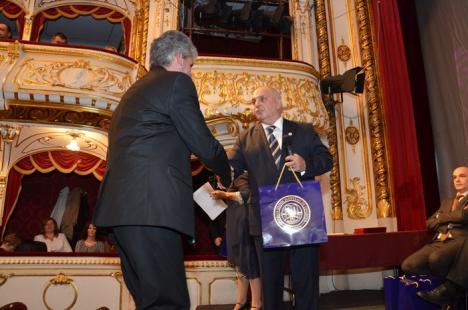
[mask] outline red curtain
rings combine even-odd
[[[3,216],[2,221],[3,233],[7,223],[12,213],[15,208],[18,197],[21,191],[21,180],[23,175],[29,175],[37,171],[44,173],[49,173],[57,169],[60,173],[68,174],[72,172],[82,176],[92,174],[98,181],[102,181],[103,176],[106,168],[106,161],[89,154],[81,152],[61,151],[51,151],[34,154],[24,158],[14,165],[9,174]]]
[[[390,152],[390,163],[389,167],[392,175],[394,195],[394,203],[396,210],[399,230],[418,230],[425,229],[425,221],[426,217],[423,184],[420,167],[419,151],[415,123],[415,117],[413,109],[413,102],[407,62],[403,39],[397,0],[371,0],[374,18],[374,30],[377,38],[378,64],[380,68],[381,83],[383,90],[383,102],[385,114],[387,139]]]
[[[2,1],[0,4],[0,12],[5,16],[10,19],[16,20],[19,33],[19,38],[21,38],[23,32],[25,19],[24,18],[25,14],[22,8],[15,4],[11,2],[7,1]]]
[[[126,16],[119,12],[108,8],[88,5],[68,5],[66,6],[62,6],[45,10],[37,14],[33,22],[31,37],[31,41],[38,41],[40,32],[41,32],[46,20],[55,20],[61,17],[64,17],[72,19],[84,15],[90,15],[96,19],[105,19],[112,23],[122,23],[126,50],[128,53],[130,39],[131,21]]]

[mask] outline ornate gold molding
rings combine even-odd
[[[302,78],[298,76],[288,76],[274,73],[266,74],[243,72],[232,72],[201,71],[193,73],[193,79],[199,95],[199,101],[202,106],[202,110],[205,118],[209,119],[221,116],[231,116],[233,115],[243,122],[243,127],[246,127],[246,121],[254,121],[251,105],[251,95],[258,87],[266,85],[276,88],[282,94],[284,110],[284,115],[286,118],[298,121],[311,121],[319,133],[325,133],[328,128],[328,121],[327,114],[321,100],[317,84],[312,79]]]
[[[66,125],[72,125],[80,127],[91,127],[101,130],[108,131],[110,125],[111,115],[110,113],[101,113],[82,111],[74,111],[72,105],[61,108],[57,108],[51,107],[37,103],[30,104],[31,106],[24,104],[18,104],[18,102],[10,101],[8,105],[8,110],[0,110],[0,119],[5,120],[25,122],[30,122],[55,125],[59,124]]]
[[[369,217],[372,212],[372,208],[366,203],[366,199],[364,197],[365,190],[365,186],[360,185],[360,177],[355,177],[350,180],[351,187],[346,188],[346,197],[345,201],[347,205],[347,213],[349,218],[354,219],[365,219]]]
[[[148,32],[149,15],[149,11],[150,7],[149,0],[141,0],[137,2],[135,10],[135,15],[132,21],[132,39],[131,37],[129,56],[138,61],[141,65],[145,66],[146,58],[146,51]]]
[[[53,309],[48,303],[46,299],[46,296],[48,291],[51,286],[62,285],[68,285],[72,287],[74,293],[72,303],[64,309],[67,310],[72,309],[76,302],[78,297],[78,289],[73,280],[66,275],[62,273],[60,273],[51,279],[45,288],[42,295],[42,299],[44,304],[48,310],[53,310]]]
[[[3,284],[7,283],[6,282],[13,274],[0,273],[0,288]]]
[[[343,216],[341,196],[338,152],[337,145],[337,138],[336,119],[334,111],[328,111],[329,123],[328,135],[329,150],[333,157],[333,167],[330,173],[331,205],[332,203],[332,220],[342,220]],[[321,78],[331,75],[330,53],[329,52],[328,35],[326,13],[324,0],[315,0],[315,14],[317,38],[319,54],[319,65]]]
[[[12,126],[4,124],[0,124],[0,134],[3,141],[7,143],[12,143],[15,138],[16,138],[20,131],[20,127],[18,126]]]
[[[355,5],[357,20],[362,63],[366,76],[366,92],[369,122],[369,126],[375,183],[375,187],[378,217],[392,216],[393,211],[391,207],[389,190],[390,186],[388,176],[388,161],[386,151],[386,144],[384,131],[382,106],[380,101],[378,80],[376,76],[377,72],[373,48],[373,42],[367,0],[356,0]]]
[[[94,64],[85,59],[77,59],[73,61],[56,61],[49,59],[38,59],[28,58],[20,66],[15,79],[15,83],[18,89],[34,89],[48,87],[59,87],[76,90],[84,90],[103,93],[113,96],[120,97],[129,88],[132,83],[129,72],[122,72]]]

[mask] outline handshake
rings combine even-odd
[[[231,174],[230,183],[228,184],[223,184],[221,177],[218,175],[214,175],[209,178],[209,181],[213,189],[217,189],[225,191],[227,188],[231,186],[234,180],[234,171],[232,167],[231,168]]]

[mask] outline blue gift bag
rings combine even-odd
[[[385,310],[433,310],[440,309],[440,307],[432,304],[420,298],[416,294],[417,291],[428,291],[438,286],[439,282],[436,277],[426,276],[410,276],[408,277],[404,276],[402,277],[386,277],[384,280],[385,306]]]
[[[260,208],[262,227],[263,246],[267,248],[280,247],[286,247],[299,245],[323,243],[328,241],[321,191],[319,182],[314,180],[301,182],[297,179],[298,183],[290,183],[259,187]],[[280,178],[284,170],[284,166]]]

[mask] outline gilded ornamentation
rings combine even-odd
[[[5,197],[5,193],[7,182],[7,177],[3,176],[0,176],[0,200],[1,200]],[[0,285],[1,287],[1,283]]]
[[[36,106],[32,107],[28,106],[20,106],[10,103],[9,104],[9,110],[0,110],[0,119],[7,120],[11,120],[42,123],[49,124],[77,125],[80,126],[93,127],[101,130],[108,131],[110,124],[110,114],[103,114],[88,112],[82,112],[70,110]]]
[[[377,204],[377,217],[380,218],[386,218],[391,217],[391,207],[389,203],[385,200],[379,200]]]
[[[9,278],[13,275],[11,274],[0,273],[0,287],[4,284],[5,284],[8,279]]]
[[[379,89],[378,80],[376,77],[376,65],[373,52],[373,46],[371,28],[368,8],[366,0],[356,0],[355,5],[358,23],[360,47],[363,67],[366,75],[366,88],[369,123],[374,175],[375,179],[375,187],[377,206],[381,206],[382,213],[391,216],[394,212],[393,207],[390,202],[390,186],[388,176],[388,161],[386,151],[382,107],[379,97]],[[378,216],[381,216],[380,212],[376,212]]]
[[[353,125],[352,119],[350,123],[346,128],[345,131],[345,139],[348,144],[352,145],[353,149],[354,152],[355,150],[355,145],[359,142],[360,138],[360,136],[359,129]]]
[[[49,310],[53,310],[53,309],[48,303],[46,299],[46,296],[49,289],[52,285],[70,285],[72,288],[74,292],[74,296],[72,301],[70,305],[65,308],[65,310],[67,310],[72,309],[76,302],[78,297],[78,290],[75,284],[71,278],[62,273],[59,273],[59,274],[49,281],[48,285],[46,287],[43,292],[42,296],[43,302],[47,309]]]
[[[21,50],[22,50],[22,46],[17,39],[16,41],[8,45],[8,60],[9,64],[12,64],[19,58]]]
[[[140,0],[137,4],[134,16],[132,22],[132,32],[130,46],[129,56],[134,59],[138,61],[141,65],[145,66],[146,56],[146,50],[148,33],[149,15],[150,7],[149,0]],[[156,14],[157,16],[161,14]]]
[[[351,187],[346,188],[346,197],[345,201],[347,205],[347,213],[349,218],[354,219],[364,219],[368,217],[372,212],[372,210],[366,202],[365,197],[364,199],[365,186],[359,185],[360,179],[359,177],[355,177],[350,179]]]
[[[25,40],[30,40],[31,37],[32,27],[34,16],[34,15],[30,13],[25,16],[25,20],[23,32],[22,39]]]
[[[342,61],[342,62],[346,62],[350,59],[351,55],[351,51],[349,47],[347,45],[343,44],[342,44],[337,47],[337,53],[338,59]]]
[[[337,138],[336,119],[334,111],[328,111],[329,123],[328,137],[329,149],[333,157],[333,165],[330,175],[331,203],[332,205],[332,220],[342,220],[343,218],[340,183],[339,162],[337,144]],[[331,72],[330,56],[329,52],[328,35],[326,15],[325,4],[324,0],[315,0],[315,13],[316,29],[318,45],[319,65],[321,78],[330,76]]]
[[[240,119],[245,121],[253,119],[251,108],[251,96],[258,87],[265,85],[271,86],[279,90],[283,95],[284,114],[286,118],[295,120],[312,122],[315,128],[320,132],[324,133],[328,128],[328,120],[326,112],[320,98],[320,93],[318,87],[312,80],[280,75],[256,74],[252,74],[245,72],[233,73],[212,71],[214,72],[193,72],[194,82],[197,88],[204,115],[207,119],[218,117],[222,115],[238,115]]]
[[[79,59],[72,62],[55,62],[46,60],[28,59],[20,67],[16,80],[17,85],[21,88],[40,87],[48,86],[55,87],[61,87],[79,90],[85,90],[101,92],[120,97],[128,89],[131,84],[131,78],[129,72],[120,72],[92,64],[87,60]]]
[[[12,143],[13,141],[17,136],[20,130],[19,126],[12,126],[8,125],[0,124],[0,134],[3,141],[7,143]]]
[[[50,264],[57,265],[64,265],[62,264],[71,265],[120,265],[120,259],[117,257],[99,258],[101,257],[72,257],[74,256],[66,257],[35,257],[31,256],[27,257],[10,257],[4,256],[0,258],[0,265],[8,265],[12,264],[19,265],[28,265],[35,264],[46,265]],[[0,276],[1,279],[1,273]]]

